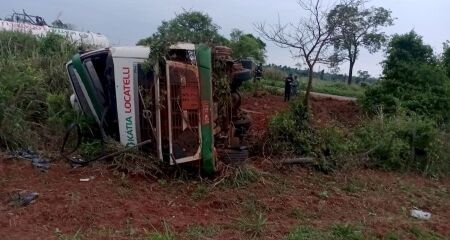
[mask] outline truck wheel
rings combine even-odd
[[[227,164],[232,164],[237,165],[241,164],[246,161],[249,157],[249,153],[248,149],[222,149],[218,151],[218,156],[221,161]]]
[[[240,71],[235,73],[233,78],[234,78],[235,81],[237,81],[241,82],[246,81],[252,79],[252,73],[251,71],[247,69],[244,69]]]
[[[240,61],[242,65],[245,69],[253,70],[253,61],[248,59],[244,59]]]

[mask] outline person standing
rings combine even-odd
[[[298,77],[297,75],[295,76],[294,77],[292,84],[291,83],[292,87],[291,87],[292,89],[292,94],[293,96],[297,96],[298,94],[298,90],[299,84]]]
[[[257,67],[256,66],[255,74],[255,78],[256,80],[260,80],[262,78],[263,70],[262,63],[259,63]]]
[[[291,88],[293,80],[292,73],[290,73],[288,77],[285,78],[285,96],[284,101],[286,102],[290,100],[291,90]]]

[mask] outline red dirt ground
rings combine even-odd
[[[401,239],[416,239],[411,232],[412,227],[436,233],[443,237],[450,237],[450,178],[434,180],[413,174],[392,173],[369,170],[357,170],[328,175],[302,168],[277,169],[270,164],[256,164],[263,177],[258,181],[239,188],[215,182],[192,180],[153,180],[124,174],[108,169],[106,163],[95,163],[85,168],[71,169],[68,164],[59,159],[53,162],[48,172],[42,172],[32,167],[28,161],[8,159],[0,155],[0,239],[66,239],[79,233],[85,239],[141,239],[150,233],[164,230],[165,224],[181,239],[247,239],[251,236],[238,222],[244,217],[251,217],[248,212],[255,208],[268,220],[258,239],[280,239],[298,225],[309,226],[319,229],[329,229],[335,224],[351,224],[361,229],[368,236],[383,237],[390,233],[398,234]],[[350,117],[358,112],[356,105],[346,102],[329,103],[316,99],[311,102],[315,110],[319,104],[321,109],[313,113],[316,120],[319,115],[322,124],[358,124]],[[268,116],[287,106],[280,97],[256,98],[246,98],[244,108],[264,113],[252,115],[263,131]],[[33,204],[23,207],[8,206],[9,195],[19,190],[37,191],[41,195]],[[414,220],[409,215],[409,210],[415,207],[429,211],[433,214],[430,221]],[[197,225],[210,229],[212,233],[201,235],[192,233]],[[93,181],[80,182],[80,178],[92,177]]]
[[[310,101],[310,105],[312,112],[312,120],[313,126],[318,127],[334,124],[343,125],[347,127],[351,127],[356,125],[361,122],[362,114],[355,101],[339,100],[328,97],[311,96]],[[259,97],[247,96],[243,96],[243,103],[242,108],[245,110],[249,110],[253,120],[252,125],[253,130],[257,132],[265,131],[266,127],[271,116],[288,108],[289,104],[283,101],[283,96],[278,96],[270,95]]]

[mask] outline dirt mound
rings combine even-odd
[[[270,95],[259,97],[247,96],[243,96],[242,103],[242,109],[250,114],[252,118],[252,130],[258,133],[265,132],[269,121],[272,116],[287,109],[288,103],[283,101],[283,97]]]
[[[362,119],[362,113],[355,101],[348,100],[336,99],[330,97],[312,96],[310,102],[312,113],[312,122],[314,127],[321,127],[333,124],[342,125],[348,127],[352,127],[360,123]],[[279,96],[268,95],[268,96],[257,97],[249,96],[244,96],[242,102],[243,102],[242,109],[245,110],[251,114],[253,120],[252,125],[253,132],[259,133],[264,132],[271,117],[277,113],[285,110],[288,108],[289,104],[283,101],[283,97]]]
[[[362,119],[362,113],[360,109],[355,101],[347,100],[342,100],[334,99],[330,97],[319,97],[313,96],[310,101],[313,117],[313,122],[314,126],[320,127],[332,124],[336,124],[341,125],[348,127],[352,127],[360,123]]]

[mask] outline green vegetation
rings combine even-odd
[[[218,232],[219,230],[220,229],[216,226],[210,226],[196,225],[192,225],[187,228],[184,233],[189,239],[205,239],[214,237]]]
[[[273,154],[281,156],[287,153],[292,155],[311,156],[317,158],[320,170],[327,170],[338,169],[352,164],[354,160],[368,159],[367,165],[388,170],[409,171],[418,171],[430,176],[436,176],[450,172],[449,136],[445,131],[440,129],[433,120],[420,116],[401,114],[390,116],[381,115],[349,131],[338,127],[329,127],[318,129],[311,128],[308,123],[309,117],[301,104],[297,101],[291,105],[291,110],[277,115],[272,119],[269,125],[270,139]]]
[[[308,69],[301,69],[302,65],[298,64],[294,67],[279,65],[272,64],[264,65],[264,77],[271,79],[278,80],[282,80],[290,73],[299,76],[299,78],[308,78]],[[340,73],[338,68],[334,68],[329,72],[327,72],[323,69],[319,71],[314,71],[314,78],[316,79],[333,82],[341,82],[345,83],[348,77],[348,75]],[[374,83],[378,81],[378,78],[373,77],[366,71],[362,71],[358,71],[358,75],[353,77],[354,84],[369,85]],[[281,78],[274,78],[270,76],[269,71],[276,71],[281,73]]]
[[[362,97],[366,88],[356,84],[348,85],[343,82],[326,81],[318,79],[314,79],[313,82],[312,92],[322,93],[340,96],[355,97]],[[285,75],[282,75],[282,73],[275,70],[270,69],[268,74],[266,71],[264,74],[264,79],[261,79],[259,83],[258,88],[259,89],[267,90],[270,94],[279,95],[284,94],[284,79]],[[306,90],[306,78],[301,78],[299,81],[299,90],[304,91]],[[244,91],[250,91],[253,83],[249,82],[246,82],[243,87]],[[268,76],[275,77],[270,79]]]
[[[309,155],[314,154],[315,136],[314,129],[310,128],[308,122],[310,116],[303,104],[297,100],[291,104],[289,111],[283,112],[274,116],[271,120],[268,127],[269,131],[269,138],[268,142],[271,142],[272,154],[277,155],[282,155],[288,152],[297,155]]]
[[[440,122],[449,120],[450,114],[450,79],[446,76],[444,68],[440,67],[439,60],[433,54],[433,50],[429,45],[425,45],[421,37],[413,31],[403,35],[395,35],[389,44],[387,51],[387,58],[384,63],[383,77],[380,82],[367,89],[364,96],[361,100],[362,106],[368,111],[373,113],[382,110],[383,112],[391,114],[403,109],[438,120]]]
[[[289,235],[284,238],[284,240],[309,240],[322,239],[326,239],[327,235],[327,234],[309,227],[300,226],[302,227],[298,227],[292,231]]]
[[[262,234],[267,223],[267,220],[262,213],[254,213],[256,214],[251,214],[247,216],[240,217],[237,221],[238,226],[241,231],[246,233],[254,237],[260,236]]]
[[[144,240],[175,240],[177,239],[176,234],[173,230],[171,226],[165,221],[163,223],[164,230],[162,231],[156,231],[152,233],[148,234],[144,237]]]
[[[395,36],[389,44],[387,59],[384,62],[384,75],[380,83],[370,87],[361,98],[361,102],[364,108],[375,115],[361,125],[349,130],[337,127],[314,129],[309,126],[309,116],[304,106],[298,102],[293,103],[289,111],[279,114],[272,119],[269,126],[269,137],[274,154],[290,153],[289,154],[315,157],[321,170],[328,170],[341,168],[356,162],[362,162],[370,166],[388,170],[403,171],[417,171],[429,176],[439,176],[450,172],[449,136],[447,124],[450,111],[450,81],[444,72],[439,59],[433,55],[431,47],[424,45],[421,38],[414,31],[407,34]]]
[[[443,44],[444,46],[444,50],[442,60],[442,65],[447,76],[448,77],[450,78],[450,41],[448,40]]]
[[[317,239],[330,240],[361,240],[366,239],[360,230],[354,226],[350,225],[335,225],[329,230],[321,230],[306,226],[300,226],[294,229],[289,235],[284,238],[284,240],[313,240]]]
[[[251,58],[259,62],[265,62],[265,49],[266,45],[260,38],[256,37],[251,34],[245,33],[235,28],[228,39],[218,33],[220,27],[214,23],[211,17],[205,13],[197,11],[185,11],[169,21],[163,21],[155,33],[151,36],[138,41],[137,45],[149,46],[151,50],[150,57],[150,61],[154,61],[163,57],[170,45],[180,42],[187,42],[196,44],[201,43],[212,45],[223,45],[232,48],[234,57],[238,59]]]
[[[58,239],[59,240],[79,240],[83,239],[83,235],[81,229],[77,230],[74,234],[64,234],[59,231],[59,229],[58,228],[55,232],[55,234]]]
[[[267,224],[267,220],[263,212],[266,207],[256,200],[248,200],[244,202],[245,211],[241,214],[243,215],[236,220],[236,224],[239,230],[251,236],[252,237],[256,237],[261,236]]]
[[[266,45],[260,38],[256,37],[251,34],[244,34],[241,30],[234,29],[230,35],[231,38],[229,44],[233,51],[233,57],[237,59],[253,58],[256,61],[261,63],[265,61],[265,49]]]
[[[359,97],[363,95],[365,89],[361,85],[351,84],[353,85],[348,85],[342,82],[334,82],[319,80],[313,80],[313,82],[312,91],[315,92],[328,94],[341,96],[354,97]],[[306,80],[302,80],[301,82],[300,89],[304,90],[306,85]]]
[[[409,229],[411,233],[415,238],[423,240],[436,240],[443,239],[442,237],[437,234],[433,232],[424,230],[421,228],[417,226],[413,226]]]
[[[387,114],[386,126],[380,126],[372,125],[374,131],[379,134],[365,132],[368,136],[372,135],[373,139],[379,139],[382,146],[375,151],[379,159],[385,159],[381,164],[389,169],[402,169],[406,168],[419,169],[430,176],[439,173],[448,173],[450,162],[448,151],[448,123],[450,115],[450,79],[446,74],[446,50],[444,45],[444,57],[440,59],[434,55],[431,46],[424,44],[420,36],[412,31],[403,35],[395,35],[389,44],[387,51],[387,58],[384,62],[383,77],[381,81],[368,89],[361,100],[362,105],[369,113],[382,112]],[[370,137],[368,137],[366,142],[370,141]],[[386,138],[383,141],[380,137]]]
[[[408,116],[404,114],[385,117],[381,116],[375,119],[354,131],[354,137],[358,144],[358,148],[367,150],[368,156],[373,160],[373,164],[384,169],[405,171],[410,170],[423,172],[425,174],[431,176],[450,172],[450,161],[448,151],[449,147],[448,134],[444,131],[439,129],[434,120],[419,116]]]
[[[205,43],[209,44],[218,43],[225,43],[227,40],[222,37],[217,31],[221,28],[216,24],[215,24],[210,16],[205,13],[197,11],[185,11],[174,18],[168,21],[162,21],[156,32],[152,36],[138,41],[137,45],[143,45],[150,46],[160,44],[164,41],[169,41],[169,43],[185,42],[196,43]]]
[[[225,185],[239,188],[240,187],[244,187],[252,183],[258,182],[262,177],[261,173],[255,168],[251,166],[247,165],[242,165],[232,170],[230,175],[226,176],[224,183]]]
[[[85,158],[88,159],[92,159],[99,156],[104,150],[104,146],[102,141],[98,140],[93,140],[91,141],[87,141],[83,142],[80,146],[80,155]]]
[[[51,34],[41,38],[17,32],[0,32],[0,146],[12,149],[19,147],[37,147],[45,135],[51,135],[55,133],[61,133],[67,123],[77,118],[69,103],[69,86],[64,68],[65,62],[78,50],[61,36]]]
[[[197,185],[191,195],[192,199],[196,201],[201,199],[208,195],[209,190],[207,186],[202,184],[198,184],[200,185]]]
[[[348,61],[349,65],[348,79],[347,82],[350,85],[353,79],[353,69],[361,48],[366,48],[371,53],[377,52],[384,44],[387,40],[387,35],[379,28],[393,25],[394,20],[391,16],[391,11],[381,7],[375,7],[367,8],[360,2],[354,2],[351,4],[338,4],[330,11],[327,17],[328,26],[335,26],[333,33],[332,44],[334,48],[334,54],[331,58],[332,65],[336,66],[344,61]]]

